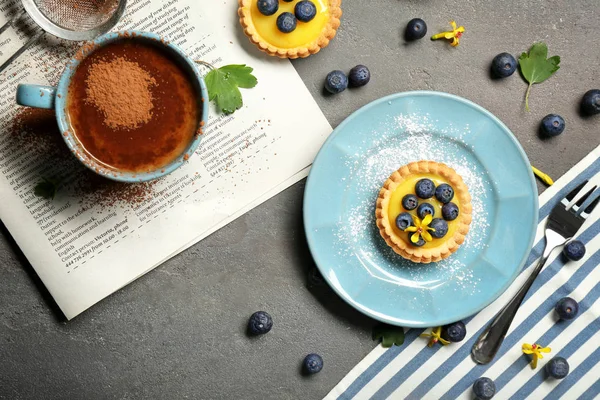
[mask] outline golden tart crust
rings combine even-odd
[[[256,45],[258,49],[272,56],[294,59],[299,58],[304,58],[316,53],[328,45],[331,40],[335,37],[337,30],[340,25],[340,20],[342,13],[341,4],[341,0],[324,0],[327,4],[328,19],[320,31],[316,33],[314,38],[311,38],[306,42],[293,47],[287,48],[276,46],[260,35],[253,19],[252,12],[252,5],[258,0],[239,0],[238,14],[240,19],[240,23],[244,30],[244,32],[251,42]],[[273,18],[273,24],[275,25],[275,18]],[[287,35],[282,32],[281,35]]]
[[[406,259],[419,263],[437,262],[448,257],[457,250],[464,241],[472,219],[472,212],[471,197],[463,180],[453,169],[444,164],[431,161],[421,161],[411,163],[398,169],[387,179],[379,193],[376,204],[376,222],[381,235],[388,245],[397,253]],[[401,238],[396,227],[392,227],[391,216],[395,219],[396,215],[390,216],[390,200],[396,189],[410,178],[432,176],[452,186],[455,193],[453,200],[459,207],[459,215],[457,219],[448,223],[454,225],[443,239],[435,239],[434,247],[415,247],[408,243],[407,239]]]

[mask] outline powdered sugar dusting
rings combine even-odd
[[[362,143],[358,143],[354,157],[345,161],[349,174],[347,180],[347,204],[337,231],[337,254],[344,257],[357,256],[373,276],[394,282],[409,281],[411,286],[426,288],[440,285],[451,279],[455,290],[477,292],[479,280],[469,265],[487,245],[490,231],[489,216],[493,211],[488,200],[493,198],[493,187],[488,180],[485,170],[477,160],[463,140],[471,132],[468,126],[455,127],[450,125],[440,132],[428,115],[406,114],[397,116],[384,124],[385,129],[377,128],[377,135],[366,134]],[[465,241],[457,253],[439,263],[416,264],[406,260],[392,251],[381,238],[375,223],[375,203],[382,184],[399,167],[419,160],[430,160],[447,164],[462,177],[472,197],[473,219]]]

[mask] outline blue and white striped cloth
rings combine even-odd
[[[475,364],[470,357],[470,350],[475,340],[499,310],[505,305],[527,278],[542,253],[544,245],[543,232],[549,212],[563,197],[583,181],[598,176],[600,172],[600,148],[599,146],[540,196],[539,222],[534,247],[522,272],[506,292],[485,309],[465,321],[468,333],[467,338],[460,343],[430,348],[426,346],[427,340],[419,337],[423,330],[415,329],[407,331],[404,345],[384,349],[380,344],[364,359],[326,396],[326,400],[341,399],[473,399],[472,384],[478,377],[487,376],[495,381],[497,393],[494,399],[600,399],[600,206],[593,212],[579,232],[578,239],[586,244],[587,250],[585,257],[581,261],[565,263],[558,250],[552,254],[548,264],[537,278],[517,314],[502,346],[493,362],[485,366]],[[572,297],[580,303],[579,314],[573,321],[558,322],[553,307],[559,299],[566,296]],[[570,374],[563,380],[545,379],[544,364],[556,355],[566,358],[570,365]],[[537,370],[531,370],[528,356],[522,355],[521,346],[523,342],[540,344],[553,350],[539,362]]]

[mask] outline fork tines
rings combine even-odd
[[[561,202],[565,207],[565,209],[570,211],[583,218],[587,218],[600,201],[600,189],[598,184],[586,180],[579,185],[568,194]]]

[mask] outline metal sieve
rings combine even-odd
[[[26,14],[41,28],[14,54],[0,67],[0,73],[13,61],[41,37],[45,32],[60,38],[75,41],[90,40],[107,32],[115,26],[125,12],[127,0],[21,0],[23,8],[10,20],[0,28],[0,34],[18,21]]]

